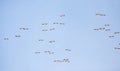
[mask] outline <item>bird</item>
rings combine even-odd
[[[104,14],[96,14],[96,16],[107,16]]]

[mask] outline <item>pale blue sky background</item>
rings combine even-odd
[[[119,42],[120,44],[120,35],[118,35],[113,38],[108,38],[109,35],[114,35],[114,32],[116,32],[120,31],[120,0],[0,0],[0,71],[120,71],[120,50],[114,50],[114,47],[120,47]],[[111,29],[111,31],[110,32],[100,31],[94,31],[93,29],[97,28],[104,27],[104,24],[109,24],[112,26],[106,27]],[[70,63],[54,63],[53,60],[58,59],[65,59],[63,58],[68,58],[70,59]],[[41,31],[43,28],[51,28],[54,27],[56,31],[43,32]],[[43,52],[46,50],[54,51],[56,53],[53,55],[48,55]],[[55,25],[51,24],[54,22],[63,22],[65,23],[64,27],[63,25]],[[107,14],[106,15],[105,17],[99,17],[94,15],[97,13]],[[53,39],[57,40],[55,44],[49,44],[48,41]],[[30,29],[26,31],[24,31],[18,29],[22,27],[26,27]],[[72,50],[70,53],[65,52],[63,49],[68,48]],[[41,24],[45,22],[48,22],[49,24],[48,26],[44,27]],[[38,38],[42,38],[46,41],[42,42],[38,42]],[[66,16],[62,18],[58,16],[62,15],[60,14],[65,14]],[[21,37],[19,38],[15,38],[15,35],[19,35],[20,33]],[[10,39],[7,41],[3,40],[6,36]],[[40,51],[41,53],[37,55],[33,52]]]

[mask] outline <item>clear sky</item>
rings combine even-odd
[[[0,71],[120,71],[120,49],[113,49],[116,48],[120,48],[120,34],[115,34],[115,32],[120,32],[120,0],[0,0]],[[62,60],[66,58],[69,59],[70,63],[66,62],[54,62],[54,60]],[[46,51],[50,51],[55,53],[53,54],[49,54],[44,52]],[[104,14],[107,16],[96,16],[96,14]],[[20,30],[20,28],[29,28],[26,30]],[[101,28],[106,28],[102,30],[95,30],[93,29],[98,29]],[[52,41],[55,40],[55,42],[49,43],[49,41]],[[41,25],[44,23],[49,23],[46,25]],[[111,26],[105,26],[105,24],[109,24]],[[72,51],[67,51],[64,49],[69,49]],[[54,24],[52,23],[57,22],[60,24]],[[49,30],[47,31],[41,31],[45,29]],[[106,29],[110,29],[110,31],[105,31]],[[54,30],[50,31],[51,28],[54,28]],[[66,15],[62,17],[59,16],[62,15]],[[44,41],[39,41],[39,39],[41,39]],[[15,37],[16,35],[21,37]],[[109,36],[115,36],[110,38]],[[41,53],[36,53],[36,52],[40,52]],[[59,23],[63,23],[65,24],[61,24]]]

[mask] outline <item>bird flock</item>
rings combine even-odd
[[[111,31],[110,26],[113,26],[110,24],[105,24],[101,27],[92,29],[95,31],[100,31],[111,32],[114,34],[108,36],[108,38],[112,38],[111,39],[116,37],[116,36],[120,35],[120,32],[118,31],[112,32],[112,30]],[[41,33],[42,32],[54,31],[58,29],[54,27],[57,26],[57,25],[60,26],[65,26],[65,23],[63,22],[53,22],[52,25],[53,27],[49,28],[46,27],[47,26],[52,24],[50,24],[46,22],[42,23],[41,22],[42,27],[45,27],[43,28],[41,29]],[[36,55],[42,54],[43,53],[49,55],[57,55],[57,53],[58,52],[49,50],[41,51],[36,50],[34,53]],[[70,63],[70,61],[69,57],[65,56],[67,57],[64,57],[60,59],[53,59],[52,61],[56,63]],[[53,46],[54,48],[54,45],[58,42],[54,39],[50,39],[52,40],[48,40],[47,43],[44,44],[49,44],[53,45]],[[19,30],[22,31],[29,31],[32,30],[27,27],[20,27]],[[65,52],[70,54],[72,50],[69,48],[64,48],[64,50]],[[96,14],[96,16],[100,17],[104,17],[107,15],[105,14]],[[64,14],[62,14],[57,17],[60,17],[62,19],[63,19],[67,16]],[[14,35],[15,38],[20,38],[24,35],[16,34],[18,35]],[[42,42],[46,41],[46,39],[45,39],[39,38],[41,39],[36,40],[41,43]],[[114,47],[115,50],[120,50],[120,46],[119,48],[120,44],[120,42],[119,42],[117,47]],[[2,38],[6,41],[11,40],[9,39],[11,38],[7,37]],[[51,48],[51,49],[55,49],[53,48]],[[44,36],[44,33],[43,34]]]
[[[53,22],[52,24],[50,23],[45,22],[41,23],[41,28],[42,26],[41,31],[42,32],[43,32],[42,36],[43,35],[46,35],[44,33],[47,33],[49,31],[54,31],[58,29],[56,28],[55,27],[56,26],[65,26],[65,23],[63,22]],[[48,50],[40,51],[40,48],[38,51],[37,49],[34,53],[35,55],[39,55],[43,53],[49,55],[57,55],[57,52],[49,50],[48,48]],[[65,56],[67,57],[64,57],[60,59],[56,59],[52,60],[53,62],[58,63],[58,62],[61,63],[65,62],[66,63],[70,63],[70,61],[69,57]],[[49,44],[53,45],[54,48],[54,45],[58,42],[54,39],[50,39],[52,40],[48,40],[45,44]],[[28,27],[21,27],[20,26],[19,31],[30,31],[32,28],[31,29]],[[63,52],[64,51],[69,54],[70,54],[71,50],[72,49],[67,48],[64,48]],[[43,39],[44,37],[36,40],[39,41],[37,42],[41,43],[47,40],[48,39]],[[23,39],[21,37],[25,35],[17,34],[13,36],[16,38],[20,38]],[[64,19],[65,18],[65,14],[62,14],[58,16],[60,19]],[[6,41],[10,40],[10,37],[4,37],[5,42]],[[49,27],[49,28],[46,26],[51,25],[53,26],[53,27]],[[52,48],[50,49],[55,49],[53,48]],[[39,46],[40,45],[42,44],[39,44]]]
[[[120,37],[120,32],[118,31],[112,32],[112,29],[110,29],[110,26],[113,26],[110,24],[104,24],[102,27],[96,28],[92,30],[99,31],[111,32],[113,34],[109,34],[108,37],[109,38],[111,39],[118,38],[119,35]],[[120,42],[118,42],[116,46],[118,46],[113,48],[116,50],[120,50]],[[107,14],[96,14],[96,16],[103,17],[107,16],[105,15]],[[104,27],[103,28],[103,26],[104,26]]]

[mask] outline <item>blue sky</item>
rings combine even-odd
[[[119,25],[120,19],[120,9],[119,4],[120,6],[120,1],[118,0],[64,0],[0,0],[0,54],[0,71],[120,71],[120,50],[116,50],[113,48],[118,47],[120,47],[119,42],[120,44],[120,34],[115,35],[114,32],[120,32],[120,23]],[[65,58],[68,58],[70,61],[70,63],[64,62],[54,62],[54,60],[61,60]],[[110,31],[106,31],[102,30],[96,31],[92,29],[99,28],[100,28],[104,27],[107,29],[110,29]],[[49,51],[47,50],[54,52],[55,53],[50,55],[45,53],[43,52],[45,51]],[[51,28],[55,28],[55,30],[51,31],[47,31],[45,32],[41,30],[45,29],[49,30]],[[57,24],[53,24],[54,22],[63,23],[65,24],[63,25]],[[96,16],[96,14],[104,14],[107,16]],[[29,28],[29,30],[21,30],[18,28]],[[56,41],[52,44],[48,42],[52,40]],[[42,23],[48,23],[48,25],[44,26],[43,27]],[[71,49],[71,51],[69,52],[65,51],[65,49]],[[35,54],[36,50],[40,52],[40,54]],[[45,41],[40,42],[39,39],[43,39]],[[59,16],[62,15],[65,14],[64,18]],[[110,26],[103,26],[106,24],[110,24]],[[19,35],[22,37],[15,37],[15,35]],[[109,38],[108,36],[114,36],[113,38]],[[9,38],[9,40],[4,40],[4,38]]]

